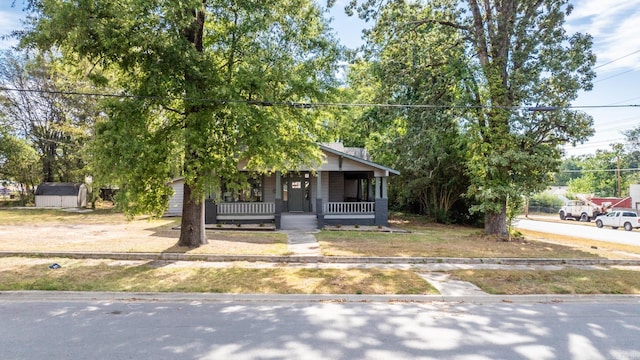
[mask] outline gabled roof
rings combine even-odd
[[[390,168],[359,157],[348,153],[337,150],[335,148],[328,146],[324,144],[319,144],[321,150],[329,153],[346,158],[359,163],[385,171],[389,172],[389,174],[400,175],[400,172],[396,170]]]
[[[38,185],[36,190],[35,195],[44,195],[67,196],[77,196],[80,190],[83,185],[79,183],[61,183],[50,182],[46,183],[42,183]]]
[[[319,148],[326,153],[330,153],[339,157],[345,158],[378,170],[389,173],[387,175],[400,175],[400,172],[396,170],[376,163],[368,160],[369,156],[365,149],[357,148],[345,148],[339,143],[334,143],[328,144],[318,143]],[[183,180],[182,176],[171,179],[168,183],[170,184]],[[367,158],[360,157],[356,155],[361,155]],[[345,150],[344,152],[337,149]],[[240,166],[238,170],[242,170]]]

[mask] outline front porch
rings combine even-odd
[[[396,171],[370,161],[364,149],[344,148],[339,144],[319,145],[324,154],[322,163],[310,168],[304,168],[284,174],[277,171],[266,174],[252,173],[240,163],[238,169],[246,172],[248,181],[241,186],[237,184],[220,184],[215,193],[209,194],[205,200],[205,224],[241,224],[245,223],[264,224],[273,223],[278,230],[283,226],[283,216],[303,215],[316,217],[316,228],[322,228],[326,225],[365,225],[388,226],[388,216],[387,180],[389,176],[400,174]],[[169,202],[168,215],[180,215],[183,201],[181,179],[177,179],[171,182],[174,192]],[[289,226],[285,220],[284,227]]]
[[[206,199],[205,204],[205,224],[212,224],[224,223],[229,224],[265,224],[274,223],[277,229],[309,228],[309,217],[313,217],[315,226],[320,229],[325,225],[377,225],[386,226],[387,222],[376,224],[376,202],[332,202],[322,203],[322,212],[276,212],[276,202],[232,202],[215,204],[212,199]],[[305,219],[304,224],[300,225],[300,219]],[[322,219],[322,224],[317,220]]]

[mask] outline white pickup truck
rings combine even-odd
[[[611,211],[605,215],[601,215],[596,217],[595,223],[598,228],[602,228],[604,226],[611,226],[614,230],[622,226],[623,226],[626,231],[630,231],[635,228],[640,228],[640,218],[635,212],[631,211]]]

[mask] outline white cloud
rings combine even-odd
[[[0,50],[9,48],[12,46],[17,44],[17,39],[7,39],[3,37],[10,34],[12,31],[17,30],[22,28],[21,19],[22,12],[16,11],[8,11],[0,10],[0,19],[3,19],[0,22]]]
[[[640,15],[640,0],[605,1],[601,0],[575,0],[574,5],[574,10],[568,19],[568,28],[571,33],[576,31],[590,33],[594,39],[594,50],[598,58],[598,64],[603,64],[615,60],[640,49],[640,27],[637,26]],[[623,68],[640,69],[640,53],[616,61],[602,68],[599,72],[603,73],[608,72],[619,71]]]

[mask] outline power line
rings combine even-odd
[[[589,173],[596,172],[614,172],[621,171],[619,172],[636,171],[640,171],[640,168],[628,168],[624,169],[575,169],[571,169],[558,171],[558,172],[563,173],[580,173],[585,172]]]
[[[634,69],[630,69],[625,71],[624,71],[610,76],[605,78],[599,79],[593,82],[594,84],[597,83],[611,79],[625,74],[630,72],[637,71]]]
[[[603,64],[597,66],[592,69],[595,70],[608,65],[635,54],[640,53],[640,49],[637,50],[632,52],[615,59]]]
[[[218,104],[228,104],[230,103],[269,107],[270,106],[286,106],[296,108],[343,107],[372,107],[395,108],[414,108],[437,109],[502,109],[521,110],[535,112],[547,112],[563,110],[607,108],[633,108],[640,107],[640,104],[602,105],[585,105],[558,107],[552,106],[524,106],[458,105],[409,104],[369,103],[351,103],[307,102],[267,101],[236,99],[223,99],[180,97],[175,97],[151,95],[140,95],[118,94],[100,93],[69,91],[61,91],[0,87],[0,90],[7,91],[33,93],[41,93],[74,96],[84,96],[133,99],[146,99],[176,101],[176,100],[202,102],[206,102]]]
[[[633,98],[627,99],[620,101],[608,104],[609,105],[614,105],[624,103],[626,102],[635,100],[640,99],[640,95],[639,97],[635,97]]]

